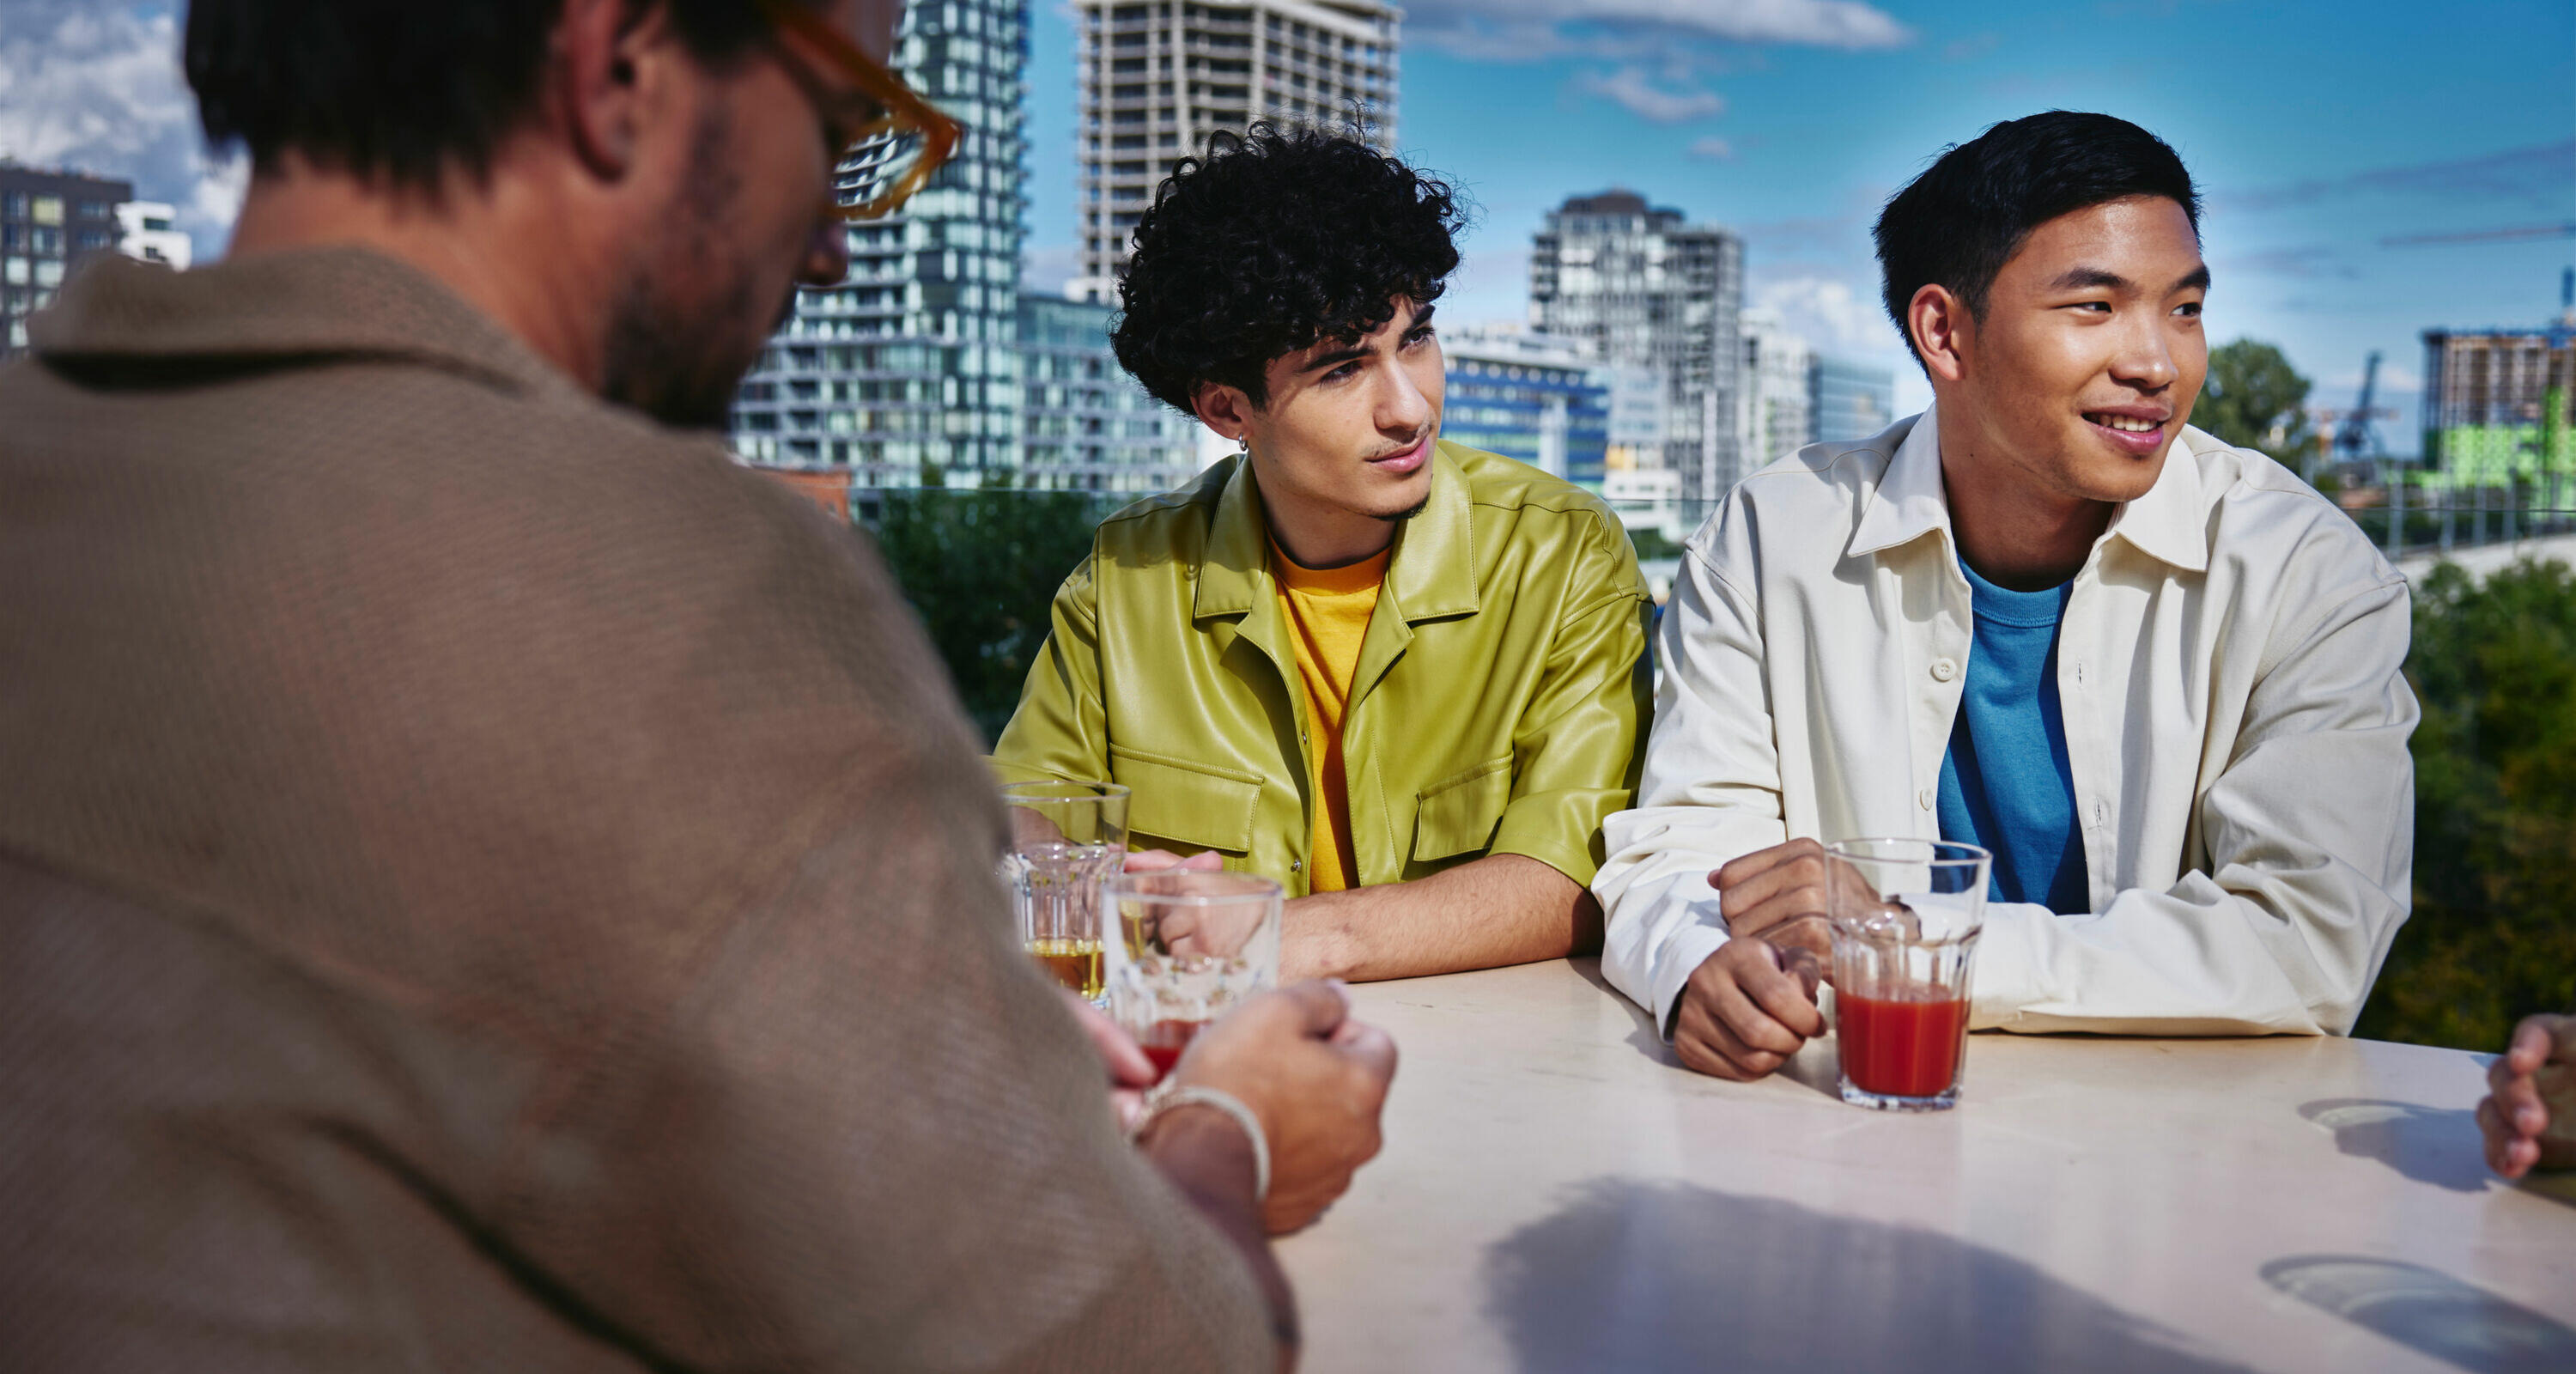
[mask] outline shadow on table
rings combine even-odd
[[[2099,1374],[2149,1370],[2209,1374],[2243,1368],[2185,1349],[2183,1337],[2066,1285],[2020,1260],[1929,1231],[1833,1216],[1780,1200],[1727,1194],[1682,1183],[1652,1185],[1603,1180],[1583,1186],[1563,1209],[1499,1242],[1485,1258],[1489,1308],[1510,1338],[1521,1370],[1722,1370],[1753,1374],[1808,1374],[1847,1369],[1930,1371],[2084,1370]]]
[[[2377,1160],[2410,1179],[2454,1191],[2475,1193],[2487,1191],[2490,1180],[2473,1111],[2462,1109],[2439,1109],[2388,1100],[2332,1098],[2308,1102],[2298,1109],[2303,1118],[2331,1132],[2341,1154]]]
[[[1633,1026],[1626,1042],[1646,1056],[1667,1067],[1689,1072],[1670,1045],[1662,1038],[1650,1014],[1607,982],[1594,959],[1575,959],[1569,964],[1580,976],[1618,1004],[1628,1015]],[[1819,1037],[1784,1064],[1775,1076],[1799,1083],[1839,1102],[1837,1053],[1828,1037]]]
[[[2260,1274],[2272,1287],[2434,1359],[2477,1374],[2561,1374],[2576,1369],[2576,1330],[2533,1310],[2424,1266],[2363,1256],[2313,1255],[2288,1257],[2265,1264]]]

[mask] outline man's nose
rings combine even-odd
[[[1431,402],[1405,368],[1399,365],[1385,367],[1386,384],[1381,388],[1377,420],[1382,432],[1398,437],[1417,436],[1427,425],[1431,416]]]
[[[809,237],[805,258],[799,276],[804,285],[818,287],[838,286],[848,274],[850,259],[846,226],[836,213],[824,217]]]
[[[2125,332],[2120,350],[2114,357],[2111,370],[2114,379],[2150,391],[2163,389],[2178,380],[2179,369],[2162,319],[2150,317]]]

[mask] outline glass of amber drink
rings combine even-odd
[[[1129,789],[1118,784],[1086,781],[1046,781],[1011,784],[1001,789],[1010,825],[1010,846],[1001,864],[1025,947],[1063,986],[1096,1004],[1104,997],[1100,882],[1120,868],[1126,848]]]
[[[1992,860],[1983,848],[1954,842],[1905,839],[1857,839],[1828,845],[1827,883],[1841,1096],[1848,1103],[1884,1110],[1945,1110],[1956,1104],[1963,1075],[1971,972]]]
[[[1108,998],[1110,1015],[1135,1038],[1161,1077],[1168,1074],[1199,1030],[1257,992],[1274,986],[1278,978],[1282,900],[1282,885],[1269,878],[1231,872],[1166,870],[1115,875],[1102,884],[1110,932]]]

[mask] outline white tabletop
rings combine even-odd
[[[1385,1115],[1386,1148],[1323,1221],[1280,1247],[1303,1309],[1307,1370],[2083,1370],[2576,1370],[2576,1202],[2500,1184],[2484,1170],[2471,1110],[2483,1092],[2484,1057],[2419,1047],[2335,1039],[2169,1040],[1972,1036],[1959,1108],[1925,1116],[1863,1111],[1836,1098],[1830,1038],[1763,1083],[1729,1084],[1682,1070],[1639,1012],[1582,960],[1353,988],[1360,1015],[1393,1031],[1403,1056]]]

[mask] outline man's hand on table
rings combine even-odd
[[[2487,1161],[2498,1175],[2517,1180],[2534,1168],[2554,1169],[2576,1167],[2576,1016],[2537,1015],[2525,1018],[2515,1029],[2506,1052],[2489,1069],[2490,1096],[2479,1104],[2476,1115],[2484,1136]]]
[[[1273,1235],[1306,1227],[1346,1190],[1356,1170],[1380,1149],[1379,1117],[1398,1054],[1385,1031],[1349,1018],[1346,995],[1338,984],[1306,980],[1255,997],[1199,1034],[1173,1070],[1178,1085],[1211,1087],[1239,1098],[1264,1125],[1273,1168],[1262,1220]]]
[[[1826,1028],[1814,994],[1831,962],[1826,918],[1835,865],[1819,843],[1802,838],[1740,857],[1708,875],[1731,933],[1729,942],[1703,962],[1686,983],[1675,1014],[1672,1041],[1683,1063],[1696,1071],[1745,1082],[1768,1075]]]
[[[1759,936],[1738,936],[1722,946],[1695,970],[1685,985],[1676,1010],[1672,1043],[1684,1065],[1699,1072],[1739,1081],[1753,1081],[1774,1072],[1808,1040],[1825,1033],[1824,1019],[1815,1001],[1815,962],[1806,957],[1793,965],[1783,951]]]

